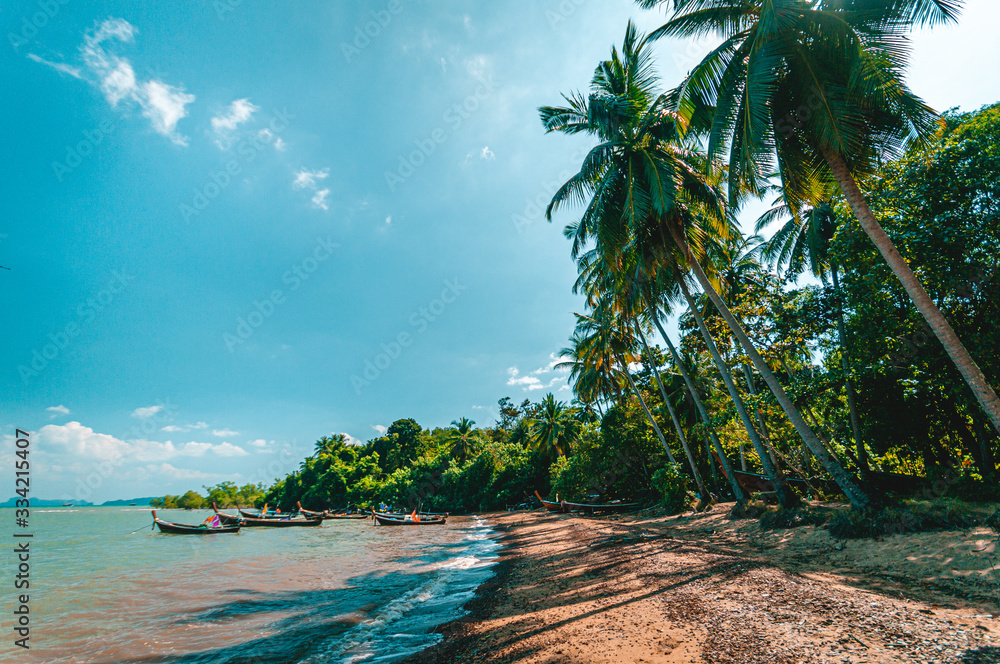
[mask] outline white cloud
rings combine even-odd
[[[39,448],[58,454],[75,456],[95,461],[109,461],[127,454],[132,449],[129,444],[110,435],[98,433],[76,421],[72,421],[64,425],[46,425],[39,430]]]
[[[60,415],[66,415],[70,414],[70,410],[63,405],[59,405],[46,408],[46,412],[47,411],[51,413],[50,419],[54,419]]]
[[[238,435],[239,432],[226,428],[218,430],[212,430],[212,435],[219,437],[229,437],[233,436]]]
[[[241,447],[225,442],[219,445],[212,446],[212,452],[219,456],[228,457],[247,456],[250,454]]]
[[[480,152],[480,159],[487,160],[495,160],[495,155],[488,146],[484,146]]]
[[[232,143],[234,133],[239,125],[248,121],[254,113],[260,109],[246,98],[232,101],[226,112],[211,118],[211,125],[216,137],[215,141],[220,149],[227,149]],[[271,132],[265,128],[257,134],[266,140],[271,139]],[[266,136],[261,135],[266,132]]]
[[[231,102],[226,113],[211,118],[211,124],[215,133],[222,133],[235,130],[239,124],[246,122],[259,107],[251,103],[248,98],[244,98],[235,100]]]
[[[509,367],[508,372],[509,378],[506,385],[521,386],[527,391],[531,391],[543,388],[540,380],[535,376],[530,375],[526,376],[519,376],[519,370],[515,367]]]
[[[132,42],[136,31],[132,25],[121,19],[107,19],[97,29],[86,33],[80,50],[88,70],[97,76],[100,88],[109,104],[116,108],[122,101],[129,101],[139,105],[143,116],[150,120],[154,131],[165,136],[177,145],[187,145],[187,138],[177,132],[176,127],[178,122],[187,115],[186,106],[196,101],[194,95],[186,93],[182,87],[173,86],[156,79],[138,81],[130,61],[105,50],[105,42],[114,41],[125,43]]]
[[[208,424],[204,422],[196,422],[198,423],[178,426],[179,425],[169,425],[162,427],[161,431],[170,432],[178,432],[189,431],[199,429],[204,429],[208,428]]]
[[[250,446],[260,449],[267,448],[271,444],[275,441],[268,441],[264,439],[257,439],[249,442]]]
[[[131,416],[141,419],[147,419],[163,410],[163,405],[155,405],[153,406],[136,408],[131,414]]]
[[[374,430],[381,436],[386,434],[385,433],[387,432],[387,427],[383,425],[371,425]]]
[[[328,210],[327,198],[330,193],[329,189],[322,189],[315,193],[311,200],[313,206],[319,209]]]
[[[322,180],[327,178],[329,174],[329,169],[325,168],[320,170],[312,171],[304,168],[296,173],[292,185],[294,189],[316,188],[318,180]]]
[[[49,61],[30,52],[27,57],[35,62],[46,65],[62,73],[64,73],[79,79],[83,78],[82,77],[80,69],[63,63],[57,63]]]
[[[274,148],[279,151],[284,151],[288,148],[285,142],[281,137],[277,137],[274,142]]]
[[[561,382],[566,380],[567,367],[555,367],[565,359],[552,353],[550,357],[550,361],[547,365],[531,371],[526,375],[522,375],[517,367],[509,367],[507,385],[516,386],[521,386],[524,391],[532,391],[551,388]]]
[[[385,219],[385,224],[390,225],[392,222],[392,217],[391,215],[387,215]]]
[[[364,443],[360,439],[356,438],[345,432],[341,432],[345,439],[345,443],[354,446],[361,445]]]

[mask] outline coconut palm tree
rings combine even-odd
[[[452,428],[449,435],[451,443],[451,453],[458,460],[459,464],[464,464],[474,450],[474,446],[477,441],[476,432],[474,428],[475,422],[463,416],[462,418],[451,422]]]
[[[696,36],[715,32],[724,39],[690,73],[671,100],[695,131],[706,134],[710,161],[728,151],[730,189],[759,191],[776,163],[787,199],[807,202],[810,183],[817,177],[835,181],[865,233],[869,236],[969,386],[996,429],[1000,433],[1000,398],[870,209],[857,179],[875,172],[879,159],[931,134],[938,120],[934,112],[905,85],[904,70],[911,50],[904,35],[915,26],[956,22],[963,1],[959,0],[637,0],[644,7],[673,4],[673,15],[650,38]]]
[[[545,213],[550,220],[553,211],[568,201],[586,202],[586,208],[573,230],[573,252],[579,252],[592,238],[605,254],[607,263],[618,264],[633,240],[650,237],[645,228],[655,227],[665,245],[672,241],[683,260],[725,320],[807,446],[856,507],[865,507],[871,502],[813,432],[713,286],[697,258],[708,239],[736,236],[735,223],[715,178],[704,176],[705,161],[692,145],[683,144],[684,118],[669,111],[672,95],[657,95],[649,46],[630,21],[620,55],[613,47],[611,58],[597,66],[587,99],[579,93],[565,97],[567,106],[539,109],[545,129],[569,134],[590,133],[601,141],[584,159],[581,170],[556,192]]]
[[[529,441],[536,449],[540,449],[551,455],[565,456],[577,441],[582,430],[582,424],[575,416],[575,410],[566,406],[563,402],[556,401],[552,394],[548,393],[540,404],[540,411],[532,420],[529,426]]]
[[[341,433],[336,433],[329,436],[322,437],[315,443],[315,453],[317,457],[325,455],[332,456],[340,448],[347,444],[347,438],[345,434]]]

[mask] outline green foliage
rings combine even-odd
[[[688,507],[689,478],[682,471],[680,464],[668,464],[653,474],[652,481],[654,486],[660,493],[663,505],[670,515],[682,512]]]

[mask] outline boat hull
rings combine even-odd
[[[441,525],[446,523],[446,517],[434,518],[429,517],[422,518],[418,521],[407,519],[392,515],[373,513],[373,516],[377,525],[392,526],[414,526],[437,525]]]

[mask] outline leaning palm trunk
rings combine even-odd
[[[704,424],[709,437],[722,465],[723,469],[737,502],[744,503],[746,496],[736,478],[727,456],[715,431],[703,402],[699,395],[692,379],[678,352],[672,343],[659,321],[654,310],[653,321],[669,349],[676,365],[679,370]],[[709,454],[708,462],[714,474],[714,468]]]
[[[622,372],[625,376],[630,386],[636,395],[666,453],[671,464],[677,463],[669,447],[665,438],[657,424],[640,391],[629,373],[627,364],[621,359],[618,361],[622,362],[623,368]]]
[[[847,164],[839,154],[827,149],[822,152],[852,210],[866,233],[873,242],[925,320],[939,340],[990,419],[995,429],[1000,433],[1000,398],[987,381],[983,372],[968,352],[948,322],[876,219]]]
[[[777,466],[778,461],[775,448],[771,442],[769,433],[761,412],[759,406],[755,405],[754,410],[755,415],[760,431],[761,439],[765,445],[771,457],[773,463]],[[748,365],[744,364],[743,369],[749,391],[752,397],[756,398],[758,393],[754,385],[751,371]]]
[[[701,498],[707,506],[710,502],[709,495],[703,481],[676,412],[667,396],[657,364],[651,352],[638,320],[636,320],[635,325],[649,364],[653,372],[661,394],[687,458]]]
[[[683,239],[677,236],[675,230],[674,239],[678,246],[687,258],[692,271],[704,290],[720,313],[766,383],[807,447],[843,491],[853,506],[859,509],[864,509],[870,505],[870,499],[864,491],[858,487],[841,465],[829,452],[806,423],[797,408],[789,398],[775,375],[756,349],[743,329],[712,285],[707,276]]]
[[[715,364],[722,377],[739,416],[758,455],[765,474],[772,483],[780,503],[784,507],[794,507],[800,503],[798,497],[788,488],[783,476],[778,472],[751,421],[742,398],[739,394],[729,368],[723,360],[698,308],[682,278],[679,283],[688,304]]]
[[[860,421],[857,410],[856,401],[856,395],[853,381],[851,377],[851,366],[847,348],[843,309],[840,299],[840,289],[838,271],[835,263],[831,269],[833,285],[837,295],[837,313],[838,339],[841,350],[841,363],[845,378],[845,383],[851,427],[862,477],[866,479],[870,470],[867,451],[862,437]]]

